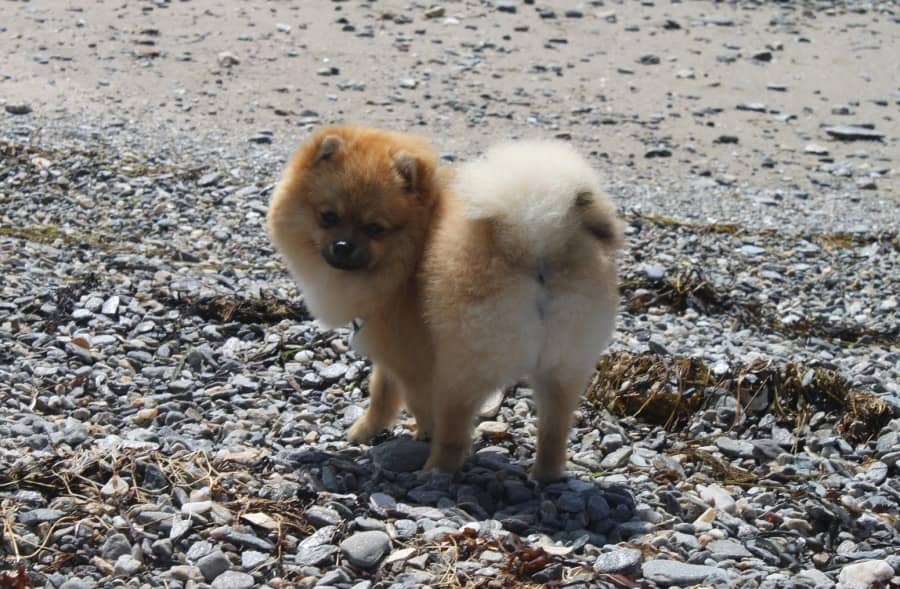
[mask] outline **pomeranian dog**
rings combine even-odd
[[[497,389],[526,378],[533,389],[539,427],[532,477],[541,482],[562,477],[572,417],[601,352],[612,338],[618,297],[615,256],[622,242],[621,226],[593,168],[570,145],[556,141],[522,141],[497,145],[478,160],[451,169],[439,167],[437,154],[427,140],[415,136],[365,127],[337,126],[318,131],[293,155],[274,194],[267,218],[270,237],[302,289],[307,307],[323,324],[335,326],[352,322],[358,327],[352,346],[374,362],[369,384],[370,406],[349,431],[350,440],[361,444],[391,425],[402,405],[416,418],[417,437],[432,439],[426,469],[454,472],[462,466],[471,444],[475,417],[483,401]]]

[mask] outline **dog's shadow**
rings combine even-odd
[[[461,472],[454,476],[420,471],[428,456],[429,443],[405,437],[389,437],[364,452],[354,448],[333,452],[310,449],[281,454],[277,460],[293,468],[295,473],[316,491],[358,496],[353,506],[342,503],[357,516],[376,516],[382,519],[416,521],[431,520],[435,526],[424,530],[426,536],[437,538],[443,533],[455,532],[462,522],[479,522],[477,526],[486,530],[502,528],[523,537],[538,533],[568,545],[591,543],[598,546],[619,541],[624,531],[620,524],[632,520],[635,512],[635,499],[626,488],[616,485],[605,485],[573,478],[543,485],[530,480],[525,467],[504,453],[484,450],[469,457]]]

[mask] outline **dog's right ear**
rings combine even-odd
[[[340,149],[343,145],[343,141],[341,137],[337,135],[327,135],[320,141],[317,153],[312,163],[315,163],[332,158]]]

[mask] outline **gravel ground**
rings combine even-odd
[[[402,2],[227,3],[159,0],[110,6],[0,5],[0,40],[13,49],[0,57],[0,419],[0,587],[101,587],[627,587],[706,586],[848,588],[900,586],[900,236],[898,187],[900,67],[891,50],[900,41],[896,3],[557,3],[448,1],[435,6]],[[319,123],[359,121],[429,134],[449,161],[471,157],[496,137],[563,136],[592,155],[628,225],[629,249],[622,256],[622,317],[614,344],[602,360],[571,437],[570,479],[541,487],[526,479],[536,430],[531,396],[525,386],[512,387],[484,408],[473,455],[458,478],[419,475],[428,444],[413,441],[404,419],[369,448],[346,444],[344,431],[365,408],[368,363],[349,349],[347,330],[324,331],[306,314],[301,297],[265,239],[263,221],[271,189],[291,148]]]

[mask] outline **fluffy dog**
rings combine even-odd
[[[415,136],[362,127],[345,126],[321,129],[296,152],[277,187],[268,214],[269,235],[301,287],[308,309],[328,326],[354,322],[362,325],[354,338],[354,348],[372,358],[369,408],[348,433],[352,441],[365,442],[392,423],[403,404],[415,418],[419,437],[431,437],[430,457],[424,468],[451,472],[460,469],[471,444],[473,421],[482,402],[492,391],[526,377],[534,390],[538,419],[537,453],[531,476],[542,482],[562,477],[572,416],[600,354],[613,336],[617,299],[615,255],[621,243],[621,226],[593,168],[571,147],[558,141],[526,141],[497,145],[479,159],[452,170],[438,167],[437,155],[428,142]]]

